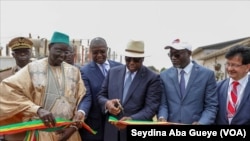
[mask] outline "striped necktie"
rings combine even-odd
[[[228,102],[227,108],[228,112],[228,118],[232,118],[235,114],[236,110],[237,96],[237,87],[239,84],[239,82],[235,81],[232,83],[232,89],[230,93],[230,98]]]

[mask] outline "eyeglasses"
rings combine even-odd
[[[175,58],[179,58],[184,52],[185,54],[185,49],[184,51],[180,51],[173,53],[169,52],[171,53],[168,53],[168,56],[171,58],[173,55]]]
[[[137,58],[129,57],[125,57],[125,61],[127,62],[131,62],[133,59],[133,62],[137,63],[141,61],[143,58]]]
[[[244,65],[245,64],[238,65],[240,64],[235,64],[227,63],[226,62],[225,67],[238,68]]]

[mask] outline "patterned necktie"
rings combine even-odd
[[[134,73],[128,72],[129,74],[126,80],[125,81],[123,92],[123,97],[122,102],[124,102],[127,95],[127,93],[132,81],[132,74]]]
[[[180,90],[182,98],[184,97],[185,93],[185,80],[184,76],[185,72],[184,70],[181,70],[180,75],[181,75],[180,82]]]
[[[102,71],[103,75],[106,76],[107,74],[107,69],[105,67],[105,63],[103,63],[102,65],[101,63]]]
[[[232,89],[230,93],[230,99],[229,99],[227,107],[228,111],[228,118],[232,118],[235,114],[236,110],[237,94],[237,87],[239,84],[239,82],[235,81],[232,83]]]

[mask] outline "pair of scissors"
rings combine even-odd
[[[115,107],[119,108],[124,115],[124,109],[121,104],[120,101],[119,99],[115,105]]]

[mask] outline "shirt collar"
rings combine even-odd
[[[237,82],[239,82],[240,85],[245,84],[248,82],[248,75],[245,75],[244,77],[239,80],[238,79]],[[230,86],[233,82],[234,81],[235,81],[237,80],[234,80],[231,78],[230,78],[229,82]]]
[[[126,66],[126,73],[127,75],[129,71],[130,72],[128,68]],[[137,72],[136,70],[135,73],[134,71],[132,75],[134,76]]]
[[[107,59],[103,64],[106,65],[104,66],[109,65],[109,63]],[[95,63],[100,66],[103,65],[101,64]]]
[[[192,68],[193,66],[193,64],[190,60],[190,62],[184,69],[178,68],[177,69],[179,74],[181,70],[182,70],[186,71],[184,72],[188,74],[191,73]]]

